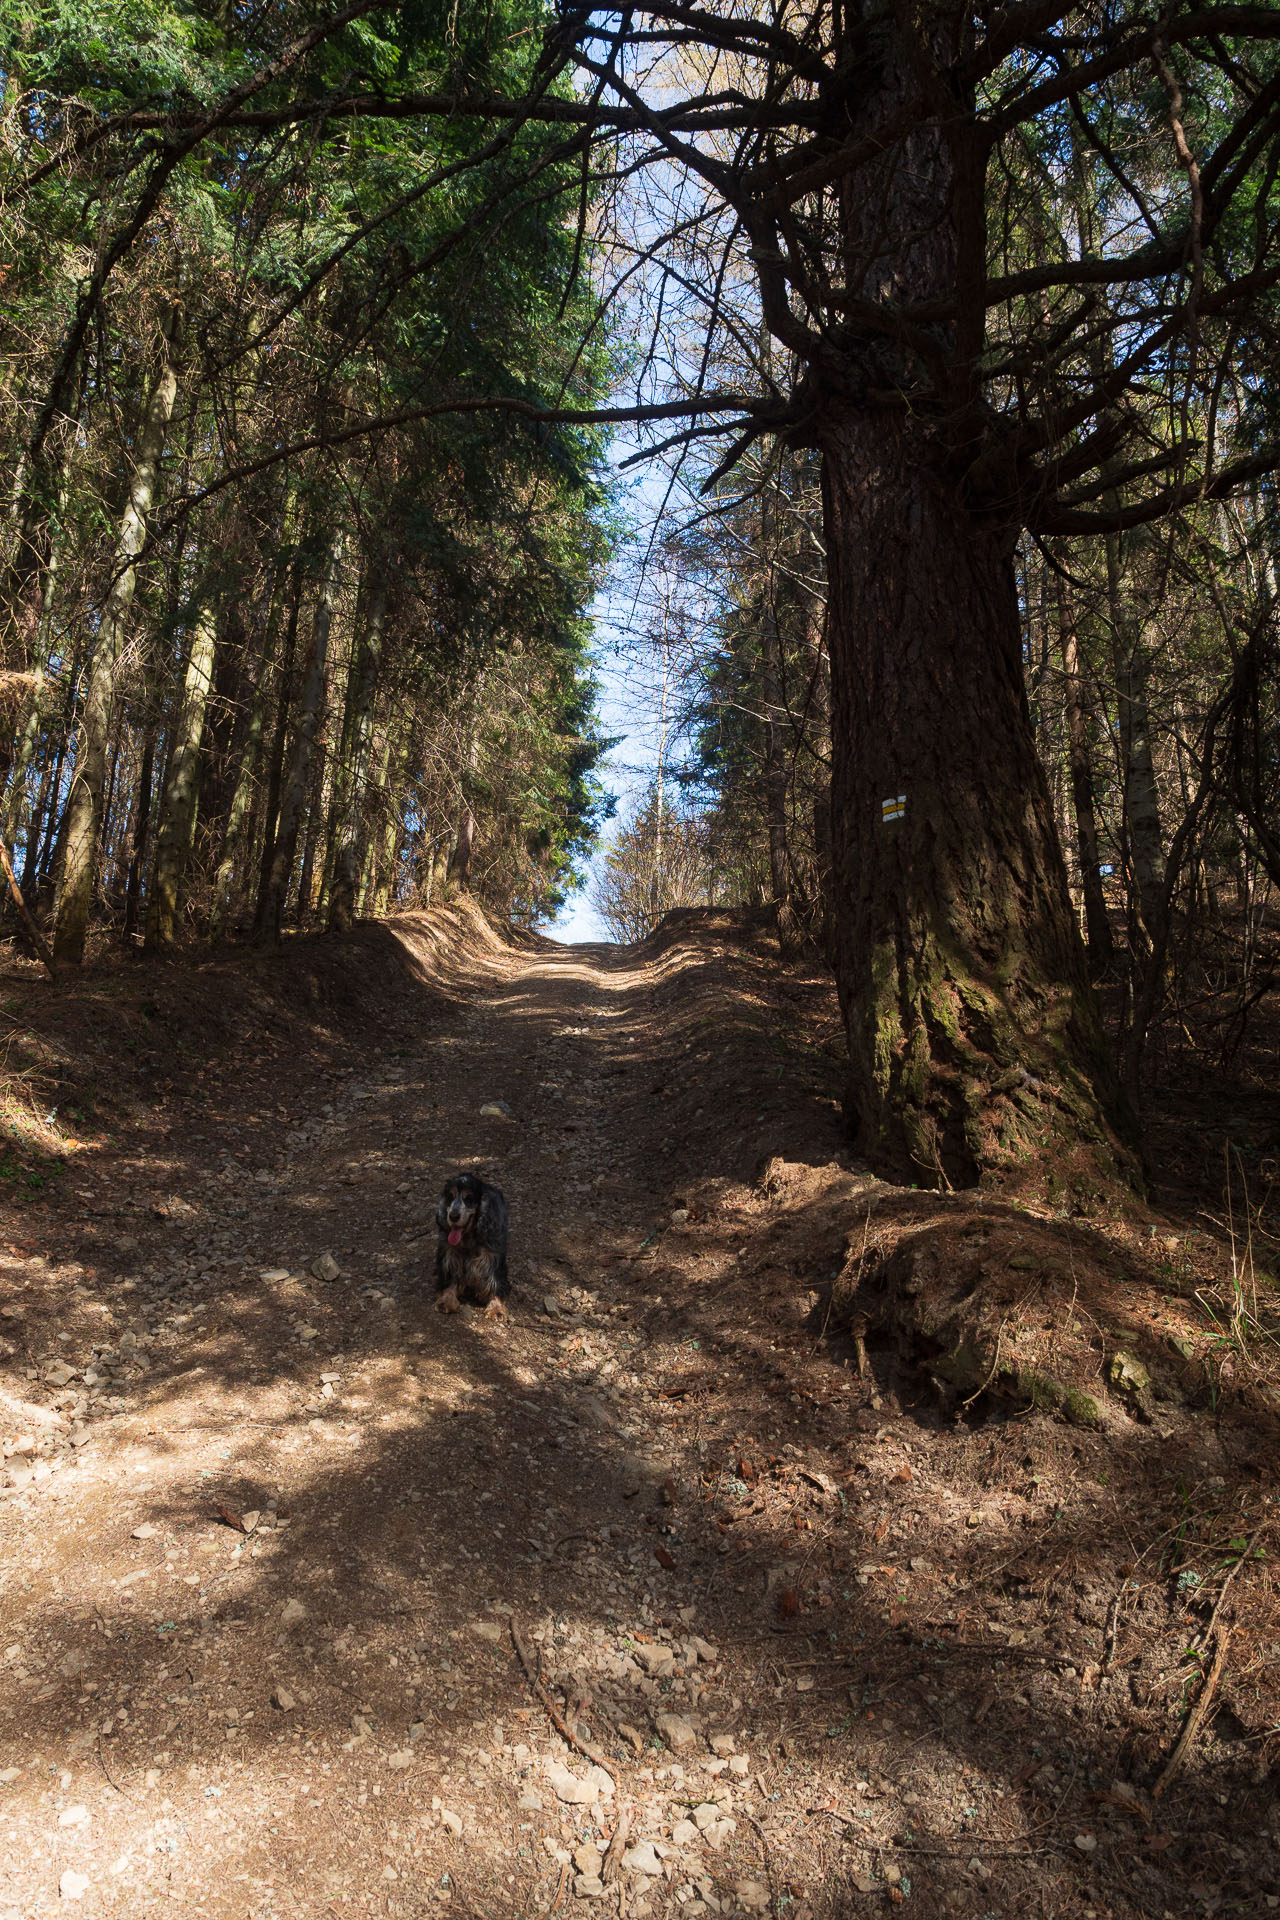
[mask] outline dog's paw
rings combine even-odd
[[[458,1312],[460,1304],[456,1287],[447,1289],[438,1296],[436,1303],[437,1310],[443,1313],[450,1314]]]
[[[500,1297],[494,1296],[488,1302],[485,1308],[485,1318],[492,1320],[504,1320],[507,1316],[504,1302]]]

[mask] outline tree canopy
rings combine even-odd
[[[388,699],[380,607],[417,610],[394,671],[430,682],[451,753],[387,745],[388,790],[422,776],[399,821],[419,836],[415,870],[474,871],[478,799],[495,807],[507,904],[544,897],[592,818],[582,744],[552,748],[585,714],[581,614],[605,548],[595,474],[607,429],[629,422],[683,484],[765,500],[779,459],[813,449],[826,580],[803,611],[831,744],[805,889],[819,892],[850,1033],[850,1111],[868,1153],[888,1170],[948,1182],[1065,1147],[1123,1167],[1134,1141],[1133,1084],[1122,1088],[1099,1024],[1025,673],[1027,541],[1064,584],[1090,571],[1056,542],[1102,543],[1125,766],[1126,848],[1148,875],[1140,949],[1160,949],[1145,752],[1138,602],[1161,592],[1165,530],[1231,547],[1214,513],[1244,513],[1250,544],[1266,536],[1278,429],[1268,378],[1277,346],[1280,17],[1267,5],[849,3],[656,5],[632,12],[362,2],[348,9],[28,8],[6,28],[4,129],[14,354],[7,395],[14,508],[7,611],[12,671],[67,677],[50,630],[60,530],[80,514],[70,551],[97,539],[96,597],[82,631],[85,777],[60,769],[73,827],[35,873],[57,869],[64,952],[82,945],[86,860],[96,857],[137,567],[171,654],[165,755],[191,733],[205,678],[198,631],[197,547],[231,551],[232,523],[254,527],[260,566],[253,676],[299,680],[250,836],[264,869],[256,920],[274,927],[290,886],[327,911],[336,865],[353,860],[351,786],[369,788],[380,747],[360,689]],[[781,701],[788,642],[762,639],[771,887],[788,890]],[[146,546],[119,519],[120,481],[155,410],[157,352],[176,384],[162,481],[131,506]],[[330,716],[317,678],[334,614],[350,655],[347,710]],[[557,770],[517,784],[484,772],[485,741],[507,762],[518,738]],[[319,807],[329,823],[311,873],[294,840]],[[458,726],[460,660],[485,724]],[[146,756],[146,721],[133,727],[130,793]],[[313,750],[332,718],[339,773]],[[252,734],[255,704],[242,688],[230,704]]]

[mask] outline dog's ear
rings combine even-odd
[[[447,1215],[446,1211],[448,1202],[449,1194],[447,1186],[437,1203],[436,1214],[436,1224],[443,1231],[447,1225]]]

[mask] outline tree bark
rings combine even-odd
[[[372,790],[378,796],[379,818],[368,834],[365,851],[362,891],[365,914],[381,918],[390,910],[395,888],[402,827],[399,796],[412,752],[412,737],[407,728],[402,739],[396,737],[396,715],[393,707],[388,714],[371,781]]]
[[[232,738],[231,753],[235,776],[222,833],[218,863],[214,878],[208,930],[209,939],[215,943],[224,937],[235,893],[243,897],[245,890],[244,874],[251,838],[249,827],[265,723],[267,691],[278,643],[284,600],[293,571],[289,559],[279,557],[260,653],[248,669],[248,710],[242,729],[237,728]],[[291,532],[291,509],[287,504],[284,519],[286,533]],[[292,624],[296,630],[296,598]]]
[[[770,479],[761,497],[761,543],[764,566],[760,633],[764,727],[763,797],[766,822],[772,902],[776,913],[779,943],[785,958],[793,952],[797,941],[788,856],[787,805],[787,762],[784,731],[783,649],[777,609],[777,583],[773,551],[774,537]]]
[[[1131,946],[1136,949],[1149,943],[1149,930],[1162,894],[1164,882],[1163,836],[1151,740],[1149,700],[1149,653],[1145,633],[1127,601],[1118,534],[1105,536],[1106,567],[1116,694],[1125,831],[1130,881]]]
[[[292,873],[315,747],[324,707],[325,672],[332,617],[339,586],[343,541],[341,533],[335,533],[331,541],[322,586],[316,603],[297,728],[284,785],[270,865],[260,899],[255,933],[259,940],[275,942],[280,938],[285,901]]]
[[[826,443],[824,486],[832,596],[830,638],[834,706],[832,806],[837,885],[837,975],[848,1025],[852,1075],[850,1106],[861,1149],[877,1168],[901,1179],[968,1186],[983,1173],[1085,1141],[1113,1162],[1109,1134],[1121,1107],[1088,978],[1024,691],[1011,538],[967,515],[946,478],[932,471],[921,429],[906,420],[852,420]]]
[[[140,917],[143,878],[148,855],[153,794],[155,752],[159,730],[159,721],[153,713],[146,718],[138,782],[134,828],[126,885],[125,909],[122,936],[125,943],[131,943],[136,934]]]
[[[149,951],[168,946],[176,939],[180,924],[182,899],[194,837],[199,793],[200,751],[213,675],[217,636],[217,614],[214,602],[208,598],[199,610],[193,629],[181,704],[157,827],[155,876],[148,908],[145,945]]]
[[[42,878],[57,871],[54,850],[59,814],[65,819],[65,808],[60,809],[59,804],[68,745],[74,728],[81,690],[81,663],[74,659],[68,671],[63,715],[57,733],[58,745],[48,789],[47,803],[43,809],[43,826],[38,818],[29,831],[22,876],[24,894],[31,896],[41,883]]]
[[[279,821],[280,798],[283,786],[289,716],[293,698],[295,653],[303,584],[301,560],[296,558],[293,566],[288,619],[279,679],[275,728],[268,767],[263,812],[263,829],[257,902],[254,919],[256,936],[260,937],[270,885]]]
[[[298,927],[304,927],[316,918],[318,906],[316,880],[317,859],[326,831],[325,782],[328,755],[325,737],[327,714],[317,733],[316,746],[312,756],[311,784],[304,811],[305,829],[294,911],[294,917]],[[288,897],[286,890],[286,914]]]
[[[1101,877],[1092,767],[1089,753],[1087,724],[1082,696],[1078,638],[1069,584],[1058,579],[1058,608],[1068,742],[1069,774],[1077,833],[1088,952],[1094,974],[1105,972],[1113,963],[1114,951]]]
[[[1116,1172],[1121,1101],[1093,996],[1026,700],[1013,566],[1016,521],[969,505],[953,427],[906,402],[919,383],[912,350],[888,338],[869,350],[865,375],[852,359],[812,372],[814,433],[822,453],[833,709],[832,817],[836,884],[836,969],[850,1048],[849,1112],[861,1151],[877,1170],[899,1180],[961,1186],[998,1172],[1032,1180]],[[884,158],[840,198],[847,292],[870,302],[939,303],[958,316],[949,336],[953,421],[962,422],[976,403],[984,338],[981,293],[985,258],[984,151],[962,127],[916,120],[910,134],[886,133]],[[968,15],[930,5],[908,31],[886,14],[859,89],[859,137],[891,125],[914,92],[917,30],[944,68],[962,55]]]
[[[52,617],[60,556],[58,528],[66,504],[67,492],[65,483],[59,496],[56,519],[48,529],[47,551],[40,581],[40,611],[32,651],[32,681],[14,745],[4,812],[3,836],[7,844],[14,845],[22,833],[28,812],[26,780],[43,729],[47,674],[50,662]]]
[[[115,698],[116,675],[127,631],[136,582],[136,560],[144,542],[177,389],[177,367],[183,327],[183,303],[173,301],[162,325],[161,359],[148,394],[137,444],[137,458],[115,552],[111,579],[89,665],[80,744],[67,803],[59,894],[52,949],[57,963],[78,965],[83,961],[101,828],[107,753]]]
[[[340,770],[342,804],[339,809],[328,914],[328,926],[341,932],[350,928],[355,917],[359,879],[359,831],[372,750],[374,709],[380,680],[385,626],[387,595],[385,576],[379,570],[368,590],[357,656],[348,693],[348,711],[344,728],[344,745],[347,762]]]

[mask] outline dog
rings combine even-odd
[[[435,1213],[438,1230],[436,1254],[436,1309],[449,1314],[459,1310],[461,1294],[470,1294],[491,1318],[503,1318],[510,1289],[507,1260],[509,1221],[503,1192],[468,1173],[452,1175],[446,1182]]]

